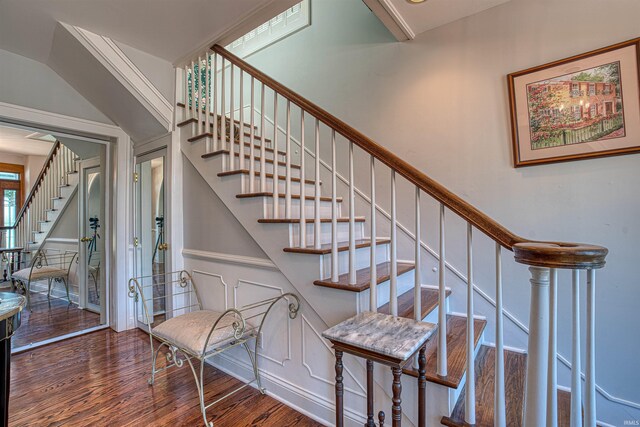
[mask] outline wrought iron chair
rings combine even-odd
[[[258,362],[262,328],[270,311],[281,300],[286,301],[290,319],[296,318],[300,306],[299,299],[295,294],[289,293],[257,302],[238,308],[232,308],[222,312],[204,309],[196,286],[190,273],[183,271],[133,278],[129,280],[129,296],[135,300],[137,311],[140,304],[144,315],[143,319],[150,337],[152,364],[149,385],[154,384],[156,374],[174,366],[180,368],[187,362],[193,374],[198,392],[202,415],[206,426],[213,427],[213,423],[207,420],[207,409],[255,382],[259,391],[264,394],[265,390],[261,384]],[[209,404],[204,402],[204,368],[206,360],[241,344],[248,354],[255,378]],[[169,285],[165,316],[166,320],[154,327],[153,303],[154,299],[166,297],[153,297],[153,287]],[[167,348],[166,358],[167,366],[157,369],[156,364],[159,353],[163,346]],[[193,364],[194,359],[200,362],[199,368]],[[254,340],[253,352],[250,346],[250,340]],[[159,342],[157,349],[153,346]]]
[[[71,268],[78,255],[78,251],[61,251],[53,249],[39,249],[31,261],[30,266],[11,273],[11,277],[18,287],[23,290],[27,299],[27,308],[31,311],[30,296],[31,281],[48,280],[48,291],[47,295],[50,299],[52,286],[56,282],[64,284],[68,301],[71,305],[69,290],[69,276]]]

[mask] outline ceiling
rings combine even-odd
[[[33,131],[10,127],[0,125],[0,152],[24,155],[32,155],[47,156],[52,146],[52,142],[43,140],[31,139],[45,136],[44,134],[38,133],[34,133]],[[0,163],[2,159],[0,156]]]
[[[67,23],[113,39],[171,62],[175,63],[187,55],[232,32],[237,27],[246,25],[247,21],[258,20],[256,26],[290,6],[296,0],[83,0],[0,0],[0,48],[45,63],[48,58],[57,21]]]
[[[411,3],[407,0],[363,0],[393,34],[400,41],[412,39],[421,33],[507,2],[511,0],[427,0],[421,3]]]

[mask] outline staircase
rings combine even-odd
[[[76,166],[77,159],[74,153],[60,142],[56,142],[52,148],[36,181],[17,217],[13,229],[15,233],[16,246],[23,247],[27,253],[38,249],[43,244],[77,190],[79,176]]]
[[[238,220],[328,326],[336,324],[359,311],[370,310],[438,324],[438,332],[426,343],[428,425],[468,426],[502,426],[583,425],[595,426],[595,381],[594,306],[595,270],[604,266],[607,249],[593,245],[532,241],[519,237],[396,156],[335,117],[216,45],[185,67],[182,85],[182,120],[178,122],[182,151]],[[587,272],[585,397],[582,401],[580,372],[580,307],[574,302],[573,393],[557,391],[557,270],[572,270],[573,301],[578,300],[581,269]],[[530,266],[531,312],[527,355],[503,348],[502,267],[505,251],[513,251],[516,262]],[[451,216],[465,223],[466,241],[456,243],[466,249],[466,312],[462,314],[449,311],[449,299],[453,290],[447,286],[446,233],[445,219]],[[496,311],[479,317],[474,307],[474,237],[478,232],[493,241],[496,285]],[[426,200],[437,206],[438,252],[431,261],[422,241]],[[413,212],[414,229],[399,236],[398,210]],[[356,169],[359,179],[366,173],[368,180],[357,184],[368,189],[364,206],[356,200]],[[484,332],[489,319],[495,324],[495,348],[484,345]],[[438,282],[425,283],[429,261],[437,264]],[[413,201],[398,197],[399,182],[412,187]],[[377,192],[388,191],[383,202],[390,205],[388,218],[376,199]],[[408,378],[417,376],[417,370],[409,366],[403,371]],[[404,418],[417,425],[411,413]],[[376,179],[388,175],[390,179],[382,183]]]

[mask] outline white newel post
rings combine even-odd
[[[523,415],[523,427],[537,427],[545,425],[546,421],[548,352],[549,308],[550,269],[545,267],[533,267],[529,267],[531,274],[531,298],[529,328],[527,368],[525,391],[525,403]]]

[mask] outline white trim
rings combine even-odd
[[[61,238],[53,237],[51,238],[46,238],[43,242],[43,244],[48,243],[71,244],[77,244],[79,243],[79,239],[69,238]]]
[[[270,259],[228,254],[223,253],[190,249],[184,248],[182,251],[182,255],[188,258],[222,262],[242,265],[259,267],[278,270],[275,264]]]
[[[75,332],[74,332],[56,337],[19,347],[12,349],[11,352],[12,355],[36,348],[46,345],[62,341],[67,339],[97,331],[109,328],[109,325],[101,325]]]
[[[172,128],[173,108],[171,104],[111,39],[65,23],[60,23],[82,43],[99,61],[108,70],[155,116],[168,131]]]
[[[413,40],[416,36],[416,34],[390,0],[363,0],[367,6],[382,22],[395,37],[399,41]],[[398,32],[399,30],[405,37],[403,40]]]

